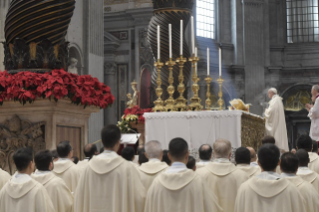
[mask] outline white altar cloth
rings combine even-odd
[[[185,112],[172,112],[146,113],[144,114],[145,120],[145,141],[158,140],[162,145],[162,149],[168,149],[168,147],[170,140],[176,137],[180,137],[186,140],[188,143],[190,150],[198,149],[202,144],[208,144],[212,145],[216,139],[221,138],[229,140],[235,149],[241,146],[241,118],[242,114],[247,112],[239,111],[189,111]],[[258,117],[258,115],[249,114]]]

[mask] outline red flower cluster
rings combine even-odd
[[[97,106],[101,108],[105,108],[113,103],[115,99],[111,92],[109,87],[89,75],[85,75],[79,76],[75,74],[71,74],[62,70],[52,70],[51,72],[41,73],[36,73],[27,71],[25,72],[20,72],[16,74],[9,74],[5,71],[0,73],[0,106],[6,98],[8,100],[20,101],[23,105],[27,102],[31,102],[35,101],[37,97],[47,98],[51,99],[52,96],[56,102],[61,98],[67,97],[71,99],[72,103],[79,105],[80,104],[84,105],[84,107],[91,105]]]
[[[145,119],[143,115],[144,115],[145,112],[152,112],[152,108],[142,109],[138,106],[134,106],[133,108],[129,108],[125,109],[124,114],[124,120],[126,116],[130,114],[133,115],[137,115],[138,117],[138,122],[141,123],[145,123]]]

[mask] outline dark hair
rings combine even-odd
[[[272,136],[266,135],[268,136],[264,136],[262,140],[262,144],[271,143],[271,144],[275,144],[275,138]]]
[[[51,162],[53,162],[53,158],[52,153],[48,150],[41,150],[35,154],[35,158],[34,158],[37,169],[41,171],[49,171],[49,167]]]
[[[79,158],[76,156],[72,156],[73,161],[76,165],[79,161]]]
[[[59,156],[57,152],[57,150],[52,150],[51,153],[53,159],[55,159],[59,158]]]
[[[13,158],[14,162],[18,171],[22,171],[26,169],[29,165],[32,160],[33,162],[33,157],[34,157],[32,148],[26,147],[24,148],[19,149],[14,153]]]
[[[104,151],[104,147],[101,147],[100,149],[100,153],[103,153]]]
[[[309,161],[310,161],[308,152],[307,151],[303,149],[299,149],[295,154],[299,161],[299,166],[306,166],[307,168]]]
[[[97,151],[97,146],[94,144],[87,144],[84,148],[84,153],[85,157],[89,157],[91,159],[95,154]]]
[[[170,151],[166,150],[163,150],[163,153],[162,162],[166,162],[168,166],[169,165],[170,166],[171,165],[171,161],[168,157],[168,152]]]
[[[61,141],[57,146],[57,152],[60,158],[64,158],[67,157],[72,150],[72,148],[69,141]]]
[[[139,148],[138,152],[139,158],[138,157],[138,162],[140,165],[149,161],[147,157],[145,155],[145,149],[143,148]]]
[[[312,140],[310,136],[308,135],[302,135],[298,138],[297,143],[297,145],[298,149],[304,149],[309,152],[313,151],[312,150]]]
[[[169,144],[169,152],[171,156],[171,157],[177,160],[183,159],[188,152],[188,145],[186,141],[182,138],[175,138],[171,140]]]
[[[298,157],[294,154],[290,152],[285,152],[287,153],[283,153],[281,157],[281,161],[280,165],[281,169],[284,173],[295,173],[298,169],[299,162]]]
[[[258,153],[258,160],[260,164],[264,171],[271,171],[275,170],[278,164],[280,155],[280,151],[278,147],[273,144],[267,143],[266,143],[259,148]]]
[[[195,167],[196,163],[195,158],[193,156],[189,156],[188,158],[187,167],[189,169],[193,169]]]
[[[130,146],[126,146],[128,147],[123,148],[121,152],[121,156],[128,161],[132,161],[134,157],[135,153],[134,148]]]
[[[239,147],[235,152],[235,160],[236,164],[250,164],[251,157],[250,152],[246,147]]]
[[[199,158],[203,160],[210,160],[212,155],[212,147],[208,144],[205,144],[201,145],[198,151],[199,151]]]
[[[312,152],[318,153],[318,143],[317,142],[313,140],[313,142],[312,140],[313,148]]]
[[[101,131],[101,137],[103,145],[106,148],[111,148],[115,146],[121,138],[121,132],[119,128],[115,125],[107,125],[109,126],[105,126]]]

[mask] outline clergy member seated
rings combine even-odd
[[[168,157],[168,150],[163,150],[163,153],[162,162],[166,162],[166,163],[169,167],[171,164],[171,162],[169,158]]]
[[[302,135],[298,138],[297,143],[297,149],[303,149],[307,151],[308,152],[310,161],[308,165],[309,168],[318,174],[319,172],[319,161],[318,154],[313,152],[312,153],[313,147],[312,140],[309,135]]]
[[[35,162],[37,169],[34,174],[31,175],[32,178],[43,185],[46,189],[51,199],[56,212],[73,212],[73,196],[70,190],[62,179],[56,176],[52,172],[53,166],[52,153],[48,150],[40,150],[35,156]]]
[[[125,147],[124,147],[121,152],[121,156],[126,160],[128,161],[137,168],[140,166],[136,163],[133,163],[133,162],[135,158],[135,152],[133,147],[129,146]]]
[[[235,160],[237,168],[238,168],[244,171],[248,176],[250,178],[259,174],[260,174],[260,169],[261,168],[257,167],[250,166],[251,157],[250,155],[250,151],[245,147],[240,147],[236,150],[235,155]]]
[[[281,211],[290,212],[299,212],[306,211],[303,198],[298,190],[298,188],[287,180],[275,172],[277,165],[280,164],[280,151],[278,147],[273,144],[264,144],[259,148],[258,155],[258,163],[261,168],[262,173],[256,176],[251,178],[246,182],[241,185],[238,191],[235,206],[235,212],[251,212],[255,211],[262,212],[271,212],[269,211],[277,212]]]
[[[204,167],[196,171],[208,184],[210,188],[217,197],[220,205],[223,208],[224,212],[233,212],[237,191],[240,185],[248,179],[248,175],[243,171],[238,168],[232,163],[230,162],[231,154],[231,145],[230,141],[223,139],[217,139],[213,145],[213,156],[214,160],[210,163]]]
[[[141,179],[142,182],[147,192],[147,191],[151,185],[156,176],[157,176],[168,168],[168,166],[165,162],[161,162],[162,158],[163,152],[162,153],[161,143],[155,140],[151,141],[150,141],[145,144],[145,155],[148,159],[148,162],[142,164],[139,168]]]
[[[309,158],[308,152],[307,151],[303,149],[299,149],[296,153],[297,158],[298,156],[299,162],[299,166],[297,174],[299,176],[306,181],[312,184],[318,193],[319,193],[319,175],[315,172],[308,168]]]
[[[118,155],[117,152],[120,146],[121,132],[119,128],[115,125],[108,125],[101,130],[101,138],[104,148],[104,152],[91,159],[89,164],[82,174],[78,187],[75,193],[74,201],[74,212],[81,212],[106,211],[111,212],[140,212],[144,210],[145,190],[140,180],[138,170],[127,161]]]
[[[215,212],[222,211],[218,204],[218,200],[198,174],[192,170],[186,168],[186,164],[188,161],[189,152],[187,142],[181,138],[173,138],[169,144],[169,151],[168,155],[173,164],[157,177],[156,177],[148,191],[144,212],[192,212],[196,211],[201,212]]]
[[[196,165],[196,161],[194,157],[193,156],[189,156],[188,161],[186,165],[188,169],[190,169],[194,171],[196,171],[196,167],[197,169]]]
[[[0,211],[3,212],[55,212],[55,210],[49,195],[44,187],[39,183],[31,178],[31,174],[34,170],[34,162],[33,153],[32,149],[28,148],[21,148],[14,153],[13,158],[15,164],[18,171],[17,172],[8,183],[4,186],[0,192]]]
[[[247,148],[250,152],[251,159],[250,164],[250,166],[257,167],[259,168],[257,161],[257,155],[254,148],[250,147],[247,147]]]
[[[11,175],[7,172],[3,170],[0,168],[0,191],[2,187],[11,179]]]
[[[281,161],[280,165],[282,174],[280,176],[285,178],[294,184],[299,190],[305,201],[305,205],[306,209],[307,212],[319,212],[319,194],[309,182],[304,181],[301,177],[296,175],[298,168],[299,161],[297,156],[293,153],[289,152],[285,153],[281,156]]]
[[[97,149],[97,146],[94,144],[88,143],[90,144],[86,144],[83,151],[84,152],[85,158],[81,161],[78,162],[77,166],[83,169],[81,170],[84,170],[88,165],[89,161],[94,155],[98,155],[99,153]]]
[[[210,161],[212,157],[212,147],[208,144],[204,144],[202,145],[201,145],[198,151],[199,151],[199,156],[200,160],[196,165],[197,169],[201,168],[205,166],[210,163]]]
[[[58,156],[59,154],[59,159],[55,162],[54,163],[54,169],[52,170],[54,174],[64,180],[64,181],[71,191],[71,192],[75,192],[80,176],[81,172],[81,170],[77,165],[73,163],[71,159],[73,155],[73,149],[71,146],[69,141],[63,141],[58,144],[57,148]]]

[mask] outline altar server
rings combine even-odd
[[[45,188],[39,183],[31,178],[30,174],[34,171],[33,152],[30,148],[21,148],[14,153],[13,158],[15,164],[18,171],[17,172],[8,183],[4,186],[0,192],[0,211],[3,212],[55,212],[52,202]]]
[[[260,165],[262,173],[256,176],[251,178],[240,186],[237,196],[235,206],[235,212],[251,212],[249,211],[267,212],[271,211],[300,212],[306,211],[304,200],[297,187],[287,180],[275,172],[276,167],[280,161],[280,151],[277,146],[270,144],[263,144],[258,151],[258,164]]]
[[[257,175],[261,172],[259,167],[250,166],[251,157],[250,155],[250,151],[245,147],[240,147],[236,150],[235,155],[235,160],[237,168],[241,169],[242,170],[247,174],[249,178]]]
[[[297,156],[290,152],[286,152],[288,153],[284,153],[281,157],[281,161],[280,165],[282,173],[280,176],[285,178],[294,184],[299,190],[305,201],[305,205],[306,209],[307,212],[319,212],[319,194],[309,182],[305,181],[299,176],[295,175],[298,169],[298,165],[299,161]]]
[[[250,164],[250,166],[257,167],[259,168],[259,166],[257,162],[257,155],[255,149],[251,147],[247,147],[247,148],[250,152],[251,159]]]
[[[202,145],[201,145],[198,151],[199,151],[199,155],[200,161],[196,164],[196,168],[198,169],[203,167],[210,163],[210,161],[212,157],[212,147],[208,144],[204,144]]]
[[[71,146],[69,141],[63,141],[58,144],[57,148],[58,156],[59,154],[59,158],[55,163],[54,161],[54,166],[53,173],[58,177],[59,177],[64,180],[64,181],[71,191],[71,192],[75,192],[80,176],[81,172],[81,169],[75,164],[71,161],[71,157],[73,156],[73,149]]]
[[[248,175],[243,171],[238,168],[232,163],[230,162],[231,154],[231,143],[227,140],[221,139],[217,139],[213,145],[213,155],[214,159],[212,163],[210,163],[204,167],[195,171],[207,182],[210,188],[217,197],[220,205],[223,208],[224,212],[233,212],[234,208],[235,200],[239,186],[248,179]]]
[[[308,116],[311,120],[310,137],[314,140],[318,142],[319,142],[319,85],[314,85],[312,88],[311,92],[312,96],[312,102],[314,102],[314,105],[306,104],[306,108],[309,112]]]
[[[7,172],[3,170],[0,168],[0,191],[2,187],[11,179],[11,175]]]
[[[306,181],[312,184],[318,193],[319,193],[319,175],[315,172],[308,168],[309,158],[309,156],[306,150],[302,149],[299,149],[296,153],[297,158],[298,156],[299,162],[299,166],[297,174],[299,176]]]
[[[298,138],[297,143],[297,149],[303,149],[307,151],[309,156],[310,161],[308,165],[309,168],[315,172],[319,174],[319,158],[317,153],[313,152],[312,153],[313,146],[311,137],[308,135],[302,135]]]
[[[272,100],[270,100],[268,109],[266,109],[265,114],[266,123],[265,124],[266,130],[266,134],[274,137],[276,142],[277,147],[283,152],[288,151],[289,151],[288,144],[287,132],[286,127],[285,116],[284,111],[284,107],[282,102],[282,98],[277,94],[277,90],[275,88],[271,88],[268,92],[268,97]]]
[[[161,162],[163,154],[163,153],[160,142],[153,140],[154,141],[150,141],[145,144],[145,153],[146,157],[150,160],[147,162],[142,164],[139,168],[141,179],[142,182],[145,187],[146,191],[148,190],[156,176],[157,176],[168,168],[168,166],[165,162]]]
[[[192,170],[186,168],[186,164],[188,161],[189,152],[187,142],[181,138],[173,138],[169,144],[169,151],[168,155],[173,164],[166,170],[157,177],[156,177],[149,189],[148,194],[146,199],[145,212],[162,212],[166,211],[173,212],[192,212],[196,211],[205,212],[215,212],[222,211],[218,204],[218,200],[198,174]]]
[[[79,212],[107,211],[110,212],[142,212],[144,209],[145,193],[145,189],[141,183],[138,171],[132,164],[121,157],[116,153],[118,150],[120,145],[121,133],[119,128],[115,125],[108,125],[101,130],[101,137],[104,148],[104,152],[97,156],[93,157],[90,161],[88,166],[82,175],[77,189],[75,193],[74,211]]]
[[[62,179],[56,176],[51,172],[53,168],[53,164],[52,155],[49,150],[40,150],[35,156],[35,162],[37,169],[34,174],[31,175],[32,178],[42,184],[46,189],[51,199],[56,212],[73,212],[73,196],[70,190]]]
[[[83,169],[81,170],[84,170],[88,165],[89,161],[94,155],[98,155],[99,153],[97,149],[97,146],[94,144],[88,143],[90,144],[86,144],[83,151],[84,152],[85,158],[81,161],[78,162],[77,166]]]

